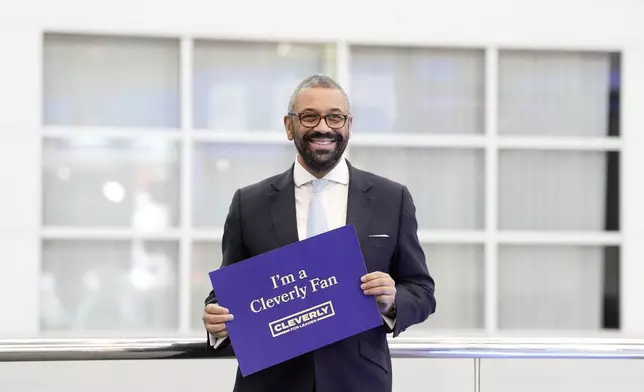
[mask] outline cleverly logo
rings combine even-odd
[[[272,336],[275,337],[282,335],[310,325],[327,318],[334,316],[335,314],[332,302],[330,301],[315,306],[296,313],[282,318],[269,323],[269,327],[271,331]]]

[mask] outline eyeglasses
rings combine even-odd
[[[289,112],[288,115],[291,116],[297,116],[299,120],[302,125],[309,128],[313,128],[317,127],[323,118],[328,127],[332,129],[337,129],[341,128],[345,125],[347,120],[350,116],[342,114],[335,113],[326,115],[322,115],[315,113],[310,112],[304,113]]]

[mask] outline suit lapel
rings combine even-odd
[[[350,178],[348,195],[347,218],[347,224],[354,224],[361,246],[364,245],[364,240],[368,234],[369,226],[375,203],[375,197],[369,191],[372,185],[363,172],[354,168],[347,162],[349,166]]]
[[[270,212],[275,230],[281,247],[298,241],[297,223],[293,177],[293,166],[289,170],[278,176],[272,184],[273,189],[269,196],[271,201]]]
[[[269,195],[270,201],[270,213],[280,246],[284,246],[298,241],[297,223],[294,186],[293,179],[293,165],[289,170],[278,176],[272,184],[272,189]],[[350,176],[348,195],[347,214],[346,224],[354,224],[361,246],[368,234],[369,226],[375,203],[375,197],[369,193],[372,185],[363,172],[353,167],[348,161]]]

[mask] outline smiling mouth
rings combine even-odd
[[[327,139],[313,139],[309,140],[310,143],[318,145],[329,145],[335,143],[335,140]]]

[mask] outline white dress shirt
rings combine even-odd
[[[321,192],[322,202],[325,208],[328,225],[328,229],[331,230],[345,226],[347,213],[349,180],[349,168],[343,157],[338,164],[322,178],[330,180]],[[297,227],[299,241],[308,238],[307,227],[307,220],[309,207],[312,191],[312,180],[318,179],[307,171],[296,158],[293,175],[295,190],[295,196]],[[226,339],[216,339],[211,334],[211,341],[214,348],[218,346]],[[393,329],[395,322],[393,318],[382,315],[386,323]]]
[[[321,196],[325,211],[328,224],[328,230],[336,229],[346,225],[347,206],[348,200],[349,170],[346,160],[343,159],[323,178],[329,181],[322,191]],[[298,237],[300,241],[308,238],[307,228],[309,208],[313,187],[311,182],[317,178],[310,173],[296,160],[293,174],[295,189],[295,197]]]

